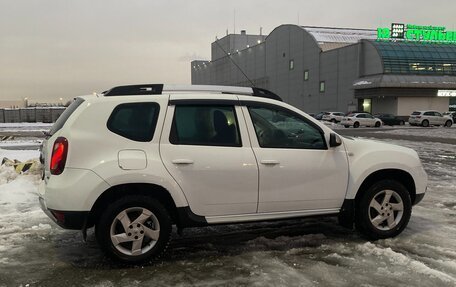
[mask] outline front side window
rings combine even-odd
[[[171,144],[188,145],[223,146],[229,146],[238,147],[242,146],[235,110],[234,106],[212,105],[176,105],[175,110],[170,138]]]
[[[318,128],[301,116],[290,111],[268,107],[249,107],[249,112],[253,123],[260,147],[265,148],[283,148],[306,149],[326,149],[326,143],[322,134]]]
[[[136,141],[144,142],[151,141],[153,137],[159,112],[159,105],[156,103],[152,103],[130,103],[118,105],[113,111],[108,121],[107,126],[110,131],[123,137]]]

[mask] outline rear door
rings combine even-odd
[[[188,95],[171,95],[160,143],[160,152],[164,165],[183,191],[193,212],[198,215],[209,216],[236,215],[250,213],[256,213],[258,198],[258,167],[250,143],[241,108],[235,95],[220,95],[221,100],[205,99],[188,100]]]

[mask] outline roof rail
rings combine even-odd
[[[274,93],[265,89],[253,87],[220,86],[212,85],[174,85],[152,84],[142,84],[138,85],[128,85],[115,87],[102,93],[105,96],[141,95],[159,95],[165,92],[216,92],[224,94],[235,94],[248,95],[272,99],[282,101],[280,97]]]

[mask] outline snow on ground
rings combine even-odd
[[[418,136],[436,138],[447,138],[456,139],[456,127],[454,126],[450,128],[438,127],[424,128],[420,127],[416,128],[405,128],[407,129],[402,128],[391,130],[383,131],[379,131],[376,133],[384,133],[391,134],[409,136],[407,135],[414,136]]]
[[[414,208],[410,224],[397,238],[368,242],[357,233],[341,228],[333,218],[292,220],[186,229],[182,237],[175,235],[168,253],[161,262],[141,267],[129,267],[116,264],[105,258],[99,250],[91,230],[87,244],[82,243],[79,232],[63,230],[50,221],[38,207],[37,196],[37,186],[40,180],[37,174],[18,175],[10,168],[0,167],[0,286],[60,286],[64,285],[97,286],[189,286],[236,286],[241,285],[264,286],[456,286],[456,161],[454,145],[403,140],[385,140],[392,143],[410,147],[417,150],[429,175],[429,188],[423,202]],[[23,160],[39,157],[38,151],[6,151],[0,149],[0,155]]]

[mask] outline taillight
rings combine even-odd
[[[417,119],[421,118],[421,116],[417,116],[414,118],[419,118]]]
[[[68,149],[68,142],[66,138],[62,137],[58,137],[54,143],[50,164],[50,171],[52,175],[58,175],[62,173],[65,167],[67,157]]]

